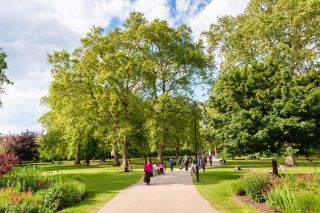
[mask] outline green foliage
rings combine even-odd
[[[12,83],[7,77],[5,71],[5,69],[7,69],[6,57],[7,57],[6,53],[4,52],[2,48],[0,48],[0,95],[4,93],[4,89],[3,85],[6,84],[12,84]],[[0,108],[2,105],[1,99],[0,98]]]
[[[18,209],[30,209],[30,212],[53,212],[59,209],[74,205],[76,203],[81,201],[86,192],[86,184],[80,181],[67,178],[42,176],[40,168],[29,168],[25,167],[15,171],[13,171],[3,176],[0,180],[0,184],[3,188],[0,192],[4,196],[0,198],[0,207],[6,210],[4,212],[14,209],[19,212]],[[8,199],[13,201],[4,206],[4,204]]]
[[[320,97],[319,52],[315,47],[320,45],[320,35],[316,26],[319,26],[318,10],[320,2],[312,0],[304,1],[289,0],[277,1],[264,0],[258,1],[251,0],[243,14],[235,17],[226,16],[219,19],[217,24],[211,25],[210,30],[206,33],[209,44],[209,49],[218,65],[220,72],[212,89],[209,104],[213,112],[210,117],[209,128],[213,139],[217,141],[223,141],[223,146],[228,147],[228,151],[232,153],[250,154],[258,152],[267,154],[275,159],[285,153],[285,148],[291,145],[292,149],[301,149],[314,146],[319,146],[319,119]],[[275,169],[274,174],[278,174]]]
[[[320,176],[317,174],[299,174],[297,175],[288,175],[283,178],[273,178],[273,187],[268,195],[268,202],[269,206],[282,210],[286,210],[283,212],[319,212],[320,202],[319,196],[317,196],[320,192]]]
[[[245,157],[246,160],[259,160],[261,158],[261,154],[260,153],[256,153],[254,154],[250,154]]]
[[[295,201],[295,195],[292,187],[288,185],[286,185],[280,188],[274,188],[269,192],[268,197],[268,202],[269,206],[278,208],[279,209],[283,209],[281,210],[287,209],[291,207]]]
[[[246,192],[244,188],[243,183],[241,180],[236,180],[238,181],[235,181],[230,184],[232,191],[235,195],[241,196],[246,195]]]
[[[18,191],[14,188],[8,187],[10,188],[1,188],[0,191],[0,212],[5,212],[3,213],[12,212],[26,212],[24,213],[41,212],[45,213],[54,212],[49,209],[46,208],[42,203],[38,196],[33,195],[31,191],[25,192],[20,192]]]
[[[189,145],[191,141],[192,121],[192,116],[191,100],[186,96],[192,94],[192,86],[210,75],[208,59],[204,51],[204,47],[201,41],[197,42],[193,41],[190,28],[183,24],[177,27],[171,27],[166,21],[154,20],[149,23],[141,13],[132,12],[121,28],[116,28],[112,31],[105,34],[102,28],[93,28],[81,41],[81,45],[70,53],[66,51],[54,52],[48,56],[48,62],[52,66],[51,73],[53,80],[50,85],[48,96],[42,99],[42,103],[48,106],[51,110],[40,118],[41,125],[48,130],[48,136],[43,139],[42,155],[46,158],[57,156],[64,156],[67,152],[69,159],[75,156],[78,163],[81,155],[88,159],[99,149],[113,151],[122,155],[124,164],[127,164],[128,148],[136,148],[157,150],[159,145],[168,147]]]
[[[40,188],[42,184],[40,184],[40,183],[43,178],[41,174],[41,170],[39,168],[33,167],[32,168],[22,167],[15,171],[13,171],[3,176],[0,180],[2,186],[10,187],[14,187],[19,191],[21,192],[30,190],[35,191],[36,191]]]
[[[296,195],[294,204],[290,206],[287,207],[289,208],[284,208],[284,213],[288,213],[305,212],[320,212],[320,198],[318,194],[310,193],[311,192],[306,192],[298,195]]]
[[[57,178],[49,188],[43,189],[37,192],[37,195],[40,196],[43,202],[44,206],[49,209],[56,210],[62,209],[66,207],[71,206],[81,201],[84,196],[86,192],[86,185],[80,181],[62,178]]]
[[[262,202],[266,201],[267,195],[267,191],[265,190],[265,186],[271,182],[270,178],[268,175],[260,174],[250,174],[242,177],[241,181],[243,185],[243,187],[247,195],[252,199],[257,202]]]

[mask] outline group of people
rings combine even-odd
[[[189,166],[191,163],[191,175],[195,174],[196,172],[196,168],[197,166],[204,171],[205,171],[208,160],[211,167],[212,163],[212,157],[210,154],[208,157],[203,154],[200,155],[198,155],[198,161],[197,163],[197,159],[186,155],[184,156],[179,156],[177,160],[178,162],[178,167],[181,171],[184,167],[185,171],[189,171]],[[154,172],[158,174],[164,174],[165,166],[163,163],[153,164],[150,158],[146,158],[148,159],[145,159],[144,168],[144,173],[145,171],[144,178],[144,182],[146,182],[148,186],[149,184],[150,186],[150,177],[152,177]],[[167,161],[170,168],[170,171],[173,172],[173,169],[176,164],[176,162],[171,158],[167,158]]]
[[[150,186],[150,177],[152,177],[154,172],[156,172],[158,174],[164,174],[164,164],[160,163],[158,164],[152,164],[152,160],[149,158],[147,159],[145,159],[144,168],[144,173],[145,171],[144,178],[144,182],[146,182],[148,186],[149,184]],[[171,171],[173,171],[173,165],[172,163],[172,167]],[[170,163],[169,164],[170,166]],[[170,167],[171,169],[171,166]]]
[[[207,162],[207,157],[203,154],[199,156],[198,157],[198,163],[196,158],[193,158],[186,155],[183,157],[179,156],[178,159],[178,165],[179,169],[182,169],[184,166],[185,171],[188,171],[190,162],[191,162],[191,172],[195,173],[196,166],[198,165],[198,167],[204,171],[205,171],[206,166]],[[210,165],[212,165],[212,158],[213,157],[209,156]]]

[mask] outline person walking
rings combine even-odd
[[[185,171],[188,171],[188,167],[189,161],[187,154],[186,156],[185,154],[184,159]]]
[[[144,168],[145,176],[145,182],[148,184],[146,185],[150,185],[150,180],[151,174],[153,170],[153,167],[152,162],[150,158],[146,159],[148,160],[145,160]]]
[[[201,158],[201,163],[203,171],[205,172],[206,163],[207,163],[206,157],[204,154]]]
[[[209,161],[211,167],[212,165],[212,161],[213,163],[212,159],[212,155],[209,155]]]
[[[178,158],[178,165],[179,169],[182,169],[182,157],[180,155]]]
[[[174,162],[172,158],[171,157],[169,161],[170,171],[173,172],[173,170]]]

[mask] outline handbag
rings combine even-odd
[[[153,172],[151,172],[150,175],[150,177],[153,177]]]

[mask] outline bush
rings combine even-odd
[[[250,198],[257,202],[262,202],[266,201],[267,193],[269,189],[269,187],[271,183],[270,177],[268,175],[258,174],[251,174],[249,175],[243,176],[241,180],[246,193]]]
[[[16,189],[12,187],[7,187],[9,188],[4,188],[0,189],[0,212],[50,212],[50,210],[45,208],[42,204],[38,197],[34,196],[31,191],[25,192],[20,192],[16,190]]]
[[[294,204],[289,208],[284,211],[286,213],[306,212],[320,212],[320,198],[318,194],[315,194],[308,192],[304,193],[303,193],[296,196]]]
[[[245,188],[244,190],[243,183],[240,181],[242,180],[238,180],[234,182],[233,182],[229,185],[231,185],[232,192],[237,195],[239,196],[243,196],[246,195]]]
[[[41,175],[41,170],[34,168],[20,168],[22,169],[4,175],[0,180],[2,186],[9,187],[10,190],[4,190],[0,191],[2,197],[0,197],[0,212],[51,212],[73,205],[82,199],[86,191],[86,185],[82,182],[77,180],[67,179],[59,177],[50,177]]]
[[[77,180],[65,179],[60,178],[55,181],[51,187],[47,189],[43,189],[36,193],[43,199],[44,203],[44,204],[47,208],[56,210],[71,206],[75,204],[80,201],[84,197],[86,190],[86,186],[85,184]]]
[[[35,167],[31,167],[33,168],[20,168],[19,170],[10,172],[2,177],[1,180],[2,183],[0,185],[3,185],[9,187],[14,187],[19,191],[27,191],[29,190],[36,191],[38,190],[40,185],[39,184],[42,177],[41,174],[41,170]]]
[[[280,210],[285,210],[285,212],[320,212],[320,198],[318,195],[320,192],[320,176],[316,174],[300,174],[296,175],[288,175],[284,178],[275,178],[273,181],[274,188],[270,192],[268,195],[268,202],[269,206],[274,207]]]
[[[288,185],[283,185],[282,187],[278,187],[274,188],[269,192],[268,197],[268,203],[270,207],[272,207],[283,210],[284,209],[286,209],[292,206],[295,201],[295,197],[293,189]]]

